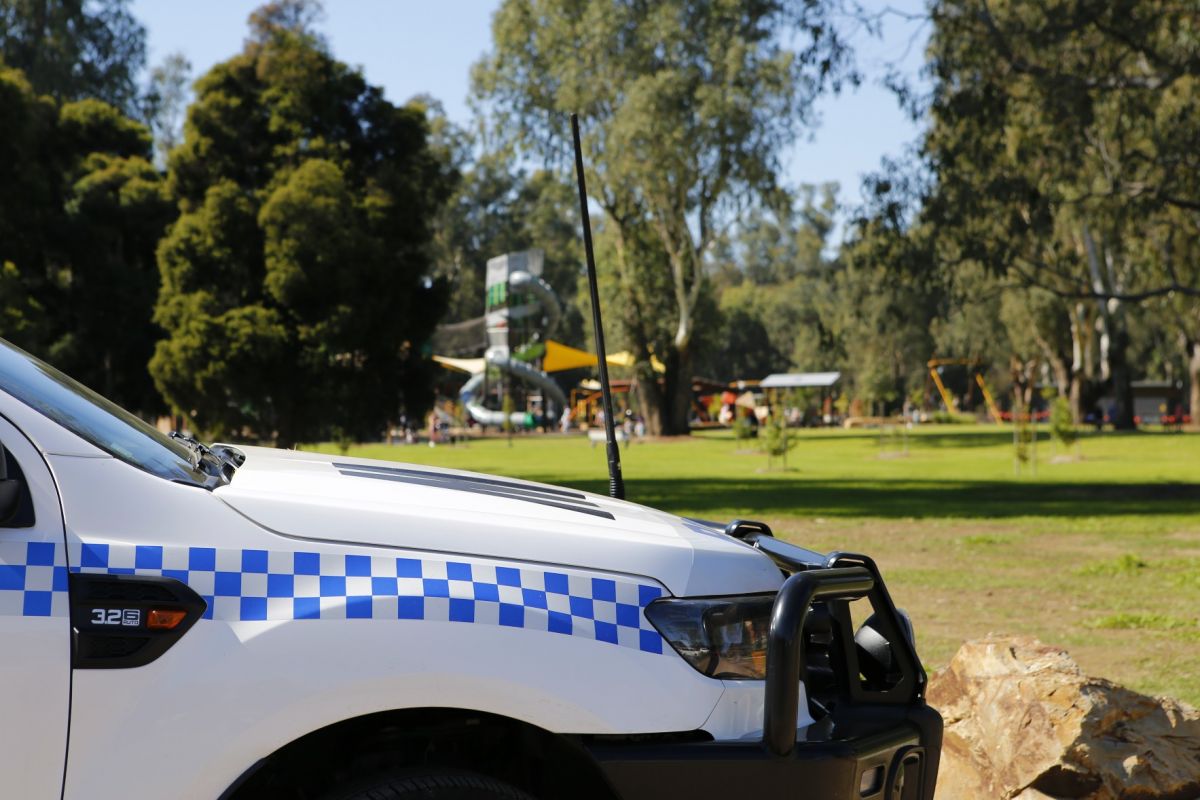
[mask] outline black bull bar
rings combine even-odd
[[[752,796],[759,800],[780,800],[807,797],[839,800],[932,800],[940,757],[942,719],[925,702],[926,675],[917,656],[909,626],[894,605],[875,563],[866,556],[840,552],[825,556],[775,539],[762,523],[734,521],[724,531],[764,552],[788,575],[775,599],[768,637],[762,741],[593,743],[589,747],[621,800],[647,800],[651,798]],[[839,679],[835,698],[822,695],[828,707],[815,700],[806,662],[806,623],[819,605],[822,609],[820,624],[832,625],[837,634],[826,639]],[[889,662],[881,673],[877,664],[861,664],[847,602],[864,599],[873,607],[869,624],[886,642]],[[798,730],[802,685],[817,722]],[[863,670],[874,671],[875,680],[860,680]]]
[[[868,599],[873,610],[872,624],[891,645],[894,678],[886,690],[867,690],[850,681],[849,700],[856,705],[879,703],[893,705],[923,702],[927,677],[916,653],[910,630],[894,604],[874,561],[865,555],[835,552],[816,565],[809,559],[809,552],[771,538],[768,533],[745,536],[745,541],[761,550],[791,574],[780,589],[774,604],[769,635],[763,737],[764,745],[776,755],[784,756],[792,751],[799,708],[799,686],[804,674],[804,624],[816,601]],[[855,677],[860,671],[857,650],[846,641],[843,654],[847,673]]]

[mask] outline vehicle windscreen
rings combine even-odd
[[[189,448],[50,366],[0,338],[0,388],[14,397],[90,443],[119,459],[164,479],[204,486],[205,473],[194,465],[194,456]]]

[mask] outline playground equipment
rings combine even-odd
[[[569,406],[565,394],[550,373],[598,367],[597,355],[548,339],[563,315],[560,301],[551,286],[542,277],[543,251],[532,250],[504,255],[489,260],[487,265],[485,316],[440,326],[434,344],[442,354],[432,356],[435,361],[447,368],[467,373],[471,376],[459,391],[459,398],[470,417],[482,425],[502,426],[505,422],[505,412],[484,406],[483,398],[488,395],[488,382],[498,377],[516,380],[541,392],[543,417],[549,419]],[[623,351],[606,354],[606,364],[627,368],[635,366],[633,353]],[[537,422],[532,413],[522,410],[509,413],[508,420],[513,427],[533,427]],[[650,361],[654,370],[661,373],[666,369],[660,360],[652,355]],[[481,345],[486,347],[483,357],[459,357],[477,351]],[[577,418],[590,419],[592,413],[577,409]],[[591,409],[590,402],[579,409]]]
[[[956,411],[959,407],[954,398],[947,389],[941,378],[941,368],[945,366],[964,366],[969,368],[973,371],[975,383],[979,386],[984,401],[994,422],[998,424],[1002,422],[1002,413],[996,403],[983,376],[982,362],[978,359],[932,358],[927,363],[930,376],[942,399],[948,411]]]
[[[459,399],[472,419],[483,425],[503,426],[506,421],[505,412],[487,408],[483,402],[490,369],[534,387],[542,393],[544,417],[552,417],[568,404],[562,390],[548,374],[527,362],[545,353],[544,338],[557,324],[561,316],[561,306],[552,288],[542,278],[543,251],[532,250],[499,256],[488,260],[485,287],[486,350],[482,359],[454,359],[436,357],[439,362],[449,367],[468,370],[473,374],[459,391]],[[507,420],[513,427],[532,427],[536,422],[526,410],[508,413]],[[527,339],[514,349],[510,341],[514,327],[522,331]]]
[[[536,387],[559,408],[565,407],[567,403],[565,395],[555,382],[545,373],[513,358],[494,355],[485,357],[487,366],[493,367],[510,376],[519,379]],[[504,412],[488,409],[479,402],[478,395],[486,377],[486,373],[482,371],[473,375],[461,389],[459,395],[464,407],[475,421],[485,425],[503,426],[504,421]],[[532,427],[533,421],[528,411],[511,412],[509,419],[513,427]]]

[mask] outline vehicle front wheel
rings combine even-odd
[[[389,773],[350,787],[337,789],[325,796],[325,800],[536,800],[531,795],[517,788],[483,775],[462,771],[433,770]]]

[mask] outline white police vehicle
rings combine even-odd
[[[904,617],[897,613],[871,560],[855,555],[824,556],[780,542],[761,524],[736,522],[724,528],[585,493],[537,484],[417,466],[171,439],[48,366],[0,340],[0,794],[5,798],[91,800],[190,798],[607,798],[932,798],[942,721],[923,701],[924,676]],[[871,607],[871,618],[855,627],[850,605]]]

